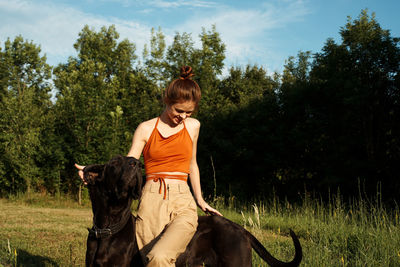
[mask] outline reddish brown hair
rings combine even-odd
[[[197,107],[201,97],[201,91],[199,85],[190,78],[194,76],[192,68],[189,66],[183,66],[180,70],[180,78],[175,80],[170,83],[164,94],[164,102],[168,105],[172,105],[176,103],[188,101],[192,101],[196,103],[196,107]]]

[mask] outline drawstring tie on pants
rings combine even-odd
[[[162,191],[162,187],[164,187],[164,194],[163,199],[166,199],[166,194],[167,188],[166,184],[165,179],[174,179],[184,181],[186,182],[188,178],[188,176],[186,175],[175,175],[157,174],[148,174],[146,180],[147,181],[153,180],[155,182],[160,182],[159,193],[160,195]]]

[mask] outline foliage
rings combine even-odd
[[[225,46],[215,26],[202,30],[196,43],[190,33],[176,33],[171,44],[167,45],[166,38],[160,28],[151,30],[150,43],[145,47],[141,61],[135,54],[135,43],[121,39],[114,26],[103,27],[98,31],[85,26],[75,42],[76,56],[54,68],[52,77],[45,58],[40,55],[40,47],[19,37],[12,41],[8,40],[0,54],[0,154],[0,191],[3,195],[33,189],[54,194],[77,192],[79,183],[73,163],[86,164],[104,162],[116,154],[126,154],[131,142],[132,134],[139,123],[159,115],[163,110],[162,97],[165,87],[176,78],[182,65],[191,65],[196,74],[194,78],[202,89],[202,98],[197,116],[202,124],[198,147],[198,160],[205,195],[216,194],[245,199],[262,198],[272,193],[298,200],[299,192],[305,188],[327,198],[329,190],[340,188],[345,197],[352,197],[360,191],[367,195],[374,194],[377,185],[382,187],[382,193],[388,201],[399,200],[400,183],[397,178],[396,164],[400,159],[400,77],[400,57],[399,38],[391,37],[390,32],[381,28],[374,15],[364,9],[356,20],[349,18],[340,31],[341,39],[338,43],[329,38],[319,53],[300,51],[297,56],[289,57],[282,73],[269,73],[260,66],[245,66],[229,67],[224,75]],[[50,102],[51,84],[57,96]]]
[[[153,115],[158,109],[154,108],[157,97],[156,87],[140,73],[133,69],[133,63],[136,58],[134,45],[127,40],[117,41],[119,37],[114,26],[100,28],[100,32],[96,32],[85,25],[78,39],[74,46],[78,54],[77,58],[69,58],[68,63],[59,65],[54,71],[55,78],[54,82],[58,91],[55,111],[57,115],[59,132],[63,134],[63,150],[66,151],[67,179],[73,175],[73,163],[88,164],[95,162],[104,162],[116,154],[125,154],[132,138],[132,133],[138,122]],[[69,190],[74,190],[77,181],[76,177],[67,180]]]
[[[384,193],[388,198],[395,197],[393,187],[400,188],[394,178],[395,162],[399,160],[398,127],[396,120],[399,107],[399,88],[396,82],[400,68],[400,52],[397,39],[391,37],[388,31],[381,29],[374,16],[369,16],[365,9],[354,22],[349,18],[345,27],[341,29],[342,43],[337,44],[329,38],[321,52],[316,54],[309,73],[298,75],[294,82],[283,79],[281,98],[289,121],[289,132],[299,140],[304,142],[299,149],[293,149],[292,162],[301,162],[295,169],[305,169],[308,175],[309,183],[317,190],[322,190],[328,186],[335,189],[339,186],[347,193],[352,194],[357,191],[358,182],[366,183],[364,189],[367,194],[374,192],[378,182],[384,182]],[[304,55],[300,54],[297,68],[307,69],[306,64],[301,63]],[[286,70],[292,73],[290,63]]]
[[[242,198],[251,195],[266,194],[270,192],[268,184],[272,181],[268,178],[272,175],[275,163],[276,152],[280,149],[275,149],[276,134],[279,111],[275,90],[277,85],[276,81],[272,80],[262,68],[248,66],[244,71],[238,68],[232,68],[228,77],[220,82],[222,97],[226,102],[219,102],[223,105],[217,107],[218,116],[208,120],[204,118],[202,133],[199,142],[199,155],[203,155],[199,160],[200,168],[206,177],[212,177],[213,170],[211,170],[210,157],[212,157],[216,168],[217,192],[227,195],[232,194]],[[206,188],[213,188],[210,179],[202,182]]]
[[[51,88],[48,81],[50,77],[51,70],[50,66],[46,63],[46,58],[40,55],[40,47],[18,36],[12,41],[8,39],[5,43],[4,51],[0,51],[0,65],[2,70],[0,74],[1,105],[0,124],[0,194],[7,194],[25,190],[30,191],[32,188],[39,189],[43,181],[39,177],[40,172],[37,164],[41,154],[41,139],[45,133],[49,110],[51,106],[49,92]]]
[[[148,77],[159,85],[160,93],[170,82],[178,77],[181,66],[190,65],[195,71],[195,80],[202,89],[202,101],[200,104],[200,115],[205,113],[207,117],[214,116],[215,110],[220,108],[224,105],[223,98],[218,90],[218,81],[217,76],[221,74],[224,66],[223,62],[225,58],[225,45],[223,44],[219,34],[216,30],[215,24],[211,30],[207,31],[203,28],[202,32],[199,36],[202,45],[201,48],[195,48],[193,39],[189,33],[176,33],[172,44],[166,48],[165,38],[160,29],[156,32],[152,28],[150,44],[150,50],[144,49],[145,66],[144,70]]]

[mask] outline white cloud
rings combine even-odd
[[[150,5],[155,7],[164,8],[177,8],[182,7],[203,8],[207,8],[216,7],[217,3],[209,1],[195,0],[177,0],[173,1],[159,0],[152,0],[147,2]]]
[[[213,8],[218,6],[218,3],[213,1],[197,0],[100,0],[98,1],[109,3],[116,3],[126,7],[140,6],[143,7],[143,6],[160,9],[169,9],[185,7],[188,8]],[[88,1],[94,1],[92,0],[85,0]]]
[[[201,26],[209,30],[214,23],[226,46],[227,66],[233,65],[256,64],[255,59],[266,62],[276,61],[278,56],[268,52],[268,46],[272,45],[274,42],[270,36],[272,32],[281,28],[287,27],[291,24],[302,20],[310,12],[305,2],[300,0],[288,0],[283,3],[280,1],[271,1],[260,6],[243,10],[235,9],[226,6],[218,8],[214,14],[199,14],[189,19],[178,31],[191,31],[194,37],[201,33]],[[272,66],[272,70],[282,67],[279,63]]]
[[[112,18],[108,18],[85,13],[79,10],[63,5],[55,5],[48,2],[40,2],[32,3],[31,1],[17,0],[0,0],[0,41],[4,42],[9,36],[12,40],[16,35],[21,35],[26,39],[31,40],[35,43],[41,45],[42,51],[47,54],[49,63],[53,65],[66,60],[68,56],[75,55],[73,44],[78,39],[78,34],[86,24],[99,30],[101,26],[107,26],[114,24],[122,39],[127,38],[135,43],[138,49],[142,48],[149,38],[150,32],[150,27],[133,21],[128,21]]]
[[[287,0],[283,1],[273,0],[245,9],[236,8],[211,1],[199,0],[175,0],[174,2],[165,0],[152,0],[145,2],[141,0],[132,1],[128,0],[101,0],[107,2],[111,1],[126,6],[144,7],[145,11],[154,8],[169,8],[174,9],[181,6],[188,7],[200,7],[194,10],[189,19],[183,21],[176,27],[168,27],[168,25],[161,25],[166,38],[167,45],[171,44],[176,31],[191,33],[196,45],[200,45],[199,35],[202,27],[210,30],[212,24],[216,24],[217,30],[226,46],[226,66],[236,65],[255,64],[260,62],[267,63],[272,70],[282,67],[282,62],[277,62],[281,57],[267,48],[276,43],[271,37],[271,33],[281,28],[287,27],[291,24],[302,20],[309,12],[306,1],[298,0]],[[107,26],[114,24],[122,39],[127,38],[136,44],[137,50],[136,54],[140,56],[145,43],[149,40],[151,26],[157,29],[158,25],[147,25],[131,20],[124,20],[113,17],[106,17],[84,12],[70,6],[59,4],[55,4],[47,0],[40,1],[18,0],[0,0],[0,42],[4,42],[7,37],[13,38],[19,34],[37,44],[41,45],[42,51],[48,55],[48,62],[53,65],[66,61],[67,57],[76,55],[72,44],[78,39],[78,34],[86,24],[99,30],[101,26]],[[151,12],[148,19],[151,20]]]

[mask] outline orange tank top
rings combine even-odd
[[[178,132],[166,138],[162,136],[157,128],[159,117],[157,121],[153,130],[144,148],[143,152],[146,174],[162,172],[177,172],[190,173],[190,163],[192,156],[192,140],[183,121],[184,128]]]

